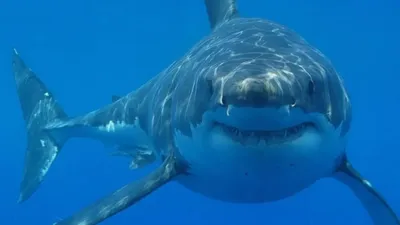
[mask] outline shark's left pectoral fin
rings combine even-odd
[[[174,156],[168,156],[160,167],[145,177],[129,184],[116,191],[110,195],[103,198],[72,216],[64,220],[55,223],[52,225],[78,225],[76,224],[94,225],[99,223],[136,203],[146,196],[150,194],[157,189],[167,183],[175,177],[184,172],[184,169],[178,165]]]
[[[349,161],[344,160],[338,170],[334,175],[334,178],[338,180],[348,186],[358,198],[362,203],[365,208],[368,212],[371,218],[375,225],[400,225],[400,220],[383,197],[372,187],[371,183],[362,177],[353,167]]]

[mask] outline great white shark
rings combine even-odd
[[[348,186],[361,201],[375,225],[400,225],[399,219],[389,205],[367,180],[358,173],[346,156],[346,146],[352,117],[350,100],[342,81],[329,59],[295,32],[280,24],[259,18],[246,18],[239,16],[235,0],[204,0],[212,32],[202,39],[181,58],[136,90],[122,97],[115,97],[110,104],[82,116],[72,117],[68,116],[45,85],[24,62],[15,49],[13,56],[13,68],[18,93],[27,130],[27,143],[23,179],[21,183],[20,202],[27,200],[37,189],[66,141],[73,137],[85,137],[115,144],[124,154],[143,159],[148,163],[156,160],[160,162],[159,167],[148,175],[125,186],[69,217],[53,224],[62,225],[88,225],[97,224],[134,204],[168,182],[175,181],[187,188],[208,197],[228,202],[245,203],[258,203],[271,202],[289,197],[303,190],[322,178],[331,177]]]

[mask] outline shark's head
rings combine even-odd
[[[176,129],[175,142],[183,157],[188,162],[192,175],[187,177],[181,182],[194,190],[218,199],[243,202],[259,202],[277,200],[291,195],[307,187],[320,178],[332,174],[344,152],[345,136],[349,129],[350,119],[350,106],[346,92],[338,75],[329,61],[319,52],[289,30],[272,23],[258,20],[253,21],[253,29],[240,29],[242,25],[250,20],[241,22],[237,21],[235,27],[222,28],[204,42],[194,54],[187,56],[194,61],[192,82],[179,83],[177,100],[173,101],[173,122]],[[210,184],[205,186],[200,183]]]

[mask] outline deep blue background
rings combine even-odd
[[[104,195],[137,178],[153,168],[149,168],[139,171],[129,171],[127,159],[111,157],[101,143],[89,140],[71,140],[65,147],[38,191],[24,204],[16,205],[22,172],[25,147],[25,129],[11,71],[11,49],[16,47],[29,66],[36,72],[51,89],[70,115],[79,115],[111,102],[111,94],[124,94],[136,88],[177,59],[197,41],[210,31],[202,0],[105,1],[83,0],[1,0],[0,7],[0,94],[1,98],[0,125],[0,224],[24,225],[31,224],[46,225],[73,213]],[[267,18],[288,26],[297,31],[329,57],[343,77],[353,102],[354,118],[348,150],[351,161],[385,196],[396,212],[400,213],[399,147],[400,95],[399,77],[400,43],[400,2],[396,0],[356,0],[352,1],[314,0],[239,0],[241,15]],[[293,197],[278,202],[260,205],[240,205],[218,202],[193,193],[174,183],[168,184],[135,206],[106,221],[104,225],[213,224],[261,224],[370,225],[369,218],[359,202],[346,187],[330,179],[324,179]]]

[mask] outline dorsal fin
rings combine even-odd
[[[205,3],[211,28],[213,29],[223,22],[231,20],[233,18],[238,16],[238,13],[236,4],[236,0],[205,0]]]

